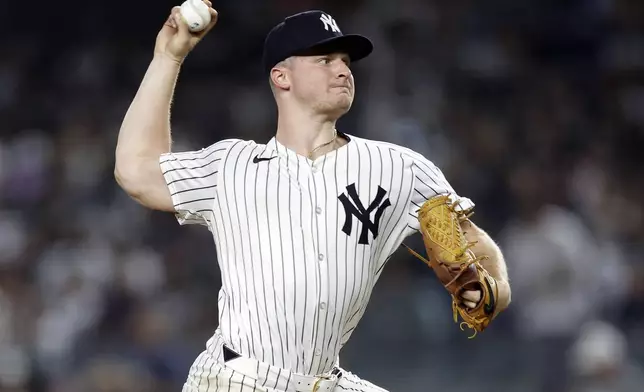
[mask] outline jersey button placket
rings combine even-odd
[[[329,294],[328,258],[327,252],[327,222],[322,208],[325,204],[327,196],[325,192],[326,189],[323,176],[324,174],[322,170],[316,170],[316,166],[312,165],[313,177],[315,184],[316,197],[315,216],[316,225],[318,233],[318,245],[317,264],[320,280],[319,293],[320,293],[318,306],[317,335],[314,343],[317,347],[314,354],[319,357],[321,354],[321,345],[325,335],[325,330],[327,322],[327,317]]]

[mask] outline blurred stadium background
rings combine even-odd
[[[356,65],[357,99],[352,112],[339,123],[341,131],[412,147],[440,165],[458,192],[478,202],[476,220],[498,240],[505,252],[513,285],[513,305],[489,330],[471,340],[452,321],[448,298],[427,267],[402,250],[390,261],[376,289],[368,311],[341,357],[341,365],[391,391],[632,392],[644,389],[644,0],[222,0],[214,2],[221,15],[219,24],[186,60],[174,102],[173,129],[176,150],[199,148],[229,136],[267,141],[274,131],[275,109],[259,62],[264,35],[282,16],[315,7],[331,13],[345,32],[362,32],[372,38],[377,46],[372,58]],[[0,392],[122,392],[179,391],[191,363],[217,324],[217,293],[220,283],[213,243],[206,229],[179,226],[171,215],[146,212],[117,189],[113,176],[113,155],[118,127],[150,60],[156,34],[175,2],[94,1],[36,2],[1,0],[0,49]],[[422,250],[419,237],[408,243]]]

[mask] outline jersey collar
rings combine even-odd
[[[261,153],[259,155],[260,158],[268,158],[274,156],[280,156],[278,157],[298,162],[305,163],[309,163],[313,162],[306,157],[298,154],[294,150],[290,149],[278,141],[274,135],[266,145],[266,149]],[[349,143],[353,142],[352,141],[352,137],[344,133],[337,131],[339,137],[345,138]]]

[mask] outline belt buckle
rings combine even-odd
[[[316,392],[319,390],[320,384],[319,386],[320,382],[324,379],[321,377],[319,377],[316,381],[313,386],[312,392]]]
[[[333,373],[328,376],[319,376],[313,386],[312,392],[318,392],[320,385],[321,382],[326,380],[330,381],[334,381],[338,379],[338,377],[337,373]]]
[[[330,378],[324,377],[318,377],[316,381],[313,386],[312,392],[318,392],[318,391],[320,387],[320,383],[324,380],[330,380]]]

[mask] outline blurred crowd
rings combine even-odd
[[[369,59],[354,66],[358,94],[352,111],[338,123],[342,132],[412,147],[440,166],[457,191],[478,203],[474,220],[494,237],[505,252],[513,290],[513,306],[473,340],[453,323],[448,296],[426,266],[401,249],[388,263],[361,324],[342,353],[340,365],[392,391],[632,392],[642,390],[644,377],[644,2],[640,0],[395,0],[212,0],[221,17],[218,25],[187,59],[178,82],[172,117],[175,150],[197,149],[229,136],[266,142],[275,131],[275,109],[260,62],[263,39],[269,28],[288,14],[317,7],[332,14],[343,31],[370,35],[377,48]],[[125,1],[99,2],[12,2],[1,0],[3,19],[0,34],[0,392],[122,392],[179,391],[190,365],[217,325],[217,294],[221,282],[210,232],[200,227],[179,227],[172,215],[144,210],[117,188],[113,175],[113,156],[119,125],[151,58],[155,36],[175,2],[134,3]],[[416,236],[406,242],[421,251],[423,242]]]

